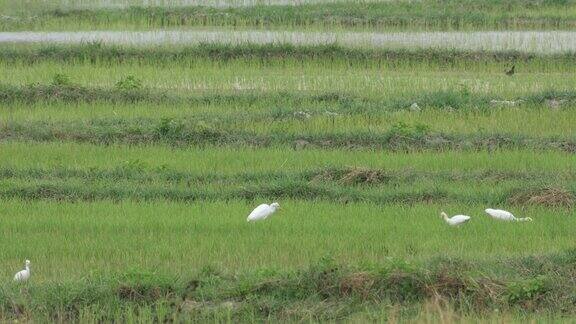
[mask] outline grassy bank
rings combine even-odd
[[[478,134],[450,134],[430,131],[423,125],[396,124],[387,129],[373,130],[369,132],[360,131],[361,125],[356,129],[350,129],[346,132],[329,131],[333,126],[330,122],[322,123],[327,129],[321,134],[318,123],[310,125],[314,131],[300,127],[289,128],[290,124],[256,132],[249,130],[219,129],[201,122],[186,122],[164,119],[159,122],[140,120],[133,122],[122,120],[98,120],[93,122],[53,123],[42,122],[22,124],[10,123],[0,126],[0,140],[28,140],[41,142],[64,141],[105,145],[116,144],[162,144],[176,147],[205,146],[216,146],[285,147],[297,150],[313,148],[358,150],[363,149],[372,149],[396,151],[417,151],[430,150],[434,151],[457,150],[467,151],[507,149],[557,150],[573,153],[576,149],[576,140],[572,137],[537,138],[506,133],[486,132]]]
[[[399,203],[410,204],[422,202],[526,206],[572,207],[575,202],[574,171],[571,167],[572,154],[540,153],[541,160],[538,164],[533,153],[526,151],[501,151],[469,153],[380,153],[344,150],[325,150],[288,151],[281,149],[238,149],[219,147],[171,150],[165,147],[138,147],[114,146],[101,148],[95,145],[19,143],[13,142],[2,146],[7,158],[0,173],[0,195],[7,198],[40,199],[63,201],[87,201],[114,200],[193,202],[246,199],[296,199],[302,201],[330,201],[337,204],[360,202],[387,204]],[[100,159],[106,159],[107,168],[101,168]],[[68,152],[69,158],[64,160],[61,152]],[[438,163],[436,169],[431,168],[433,163]],[[209,158],[210,163],[205,164],[204,158]],[[162,155],[168,160],[159,160]]]
[[[457,69],[465,67],[474,69],[490,69],[494,65],[507,64],[512,62],[521,63],[531,71],[541,67],[555,71],[571,69],[575,53],[555,54],[539,54],[514,51],[462,51],[442,49],[420,49],[352,48],[340,46],[335,44],[331,45],[249,44],[212,44],[140,47],[104,44],[96,42],[77,45],[48,45],[42,44],[30,45],[6,44],[0,51],[1,61],[16,63],[23,62],[28,64],[46,61],[65,63],[119,64],[131,63],[159,65],[163,66],[177,64],[186,66],[200,63],[224,63],[237,60],[252,62],[252,65],[260,65],[273,64],[286,66],[291,64],[300,65],[309,62],[315,65],[326,66],[351,66],[389,68],[412,68],[423,66],[428,68]]]
[[[429,257],[419,262],[410,262],[392,257],[376,261],[342,262],[340,256],[327,254],[290,269],[278,268],[278,261],[271,267],[264,266],[267,254],[259,250],[258,270],[238,268],[232,272],[226,264],[217,263],[201,267],[199,262],[192,263],[189,253],[178,256],[161,254],[160,264],[173,257],[177,259],[176,266],[166,270],[153,266],[131,266],[132,255],[138,254],[134,246],[125,248],[132,252],[121,255],[109,254],[107,263],[89,262],[90,266],[105,269],[113,264],[120,268],[101,271],[84,270],[85,265],[73,260],[59,260],[59,267],[69,261],[72,271],[52,273],[49,259],[35,258],[35,274],[39,279],[25,286],[4,283],[0,290],[3,302],[0,306],[2,319],[107,321],[114,320],[215,320],[226,321],[285,320],[420,320],[441,320],[468,321],[505,320],[509,322],[531,319],[560,321],[574,315],[571,305],[575,287],[572,282],[574,250],[528,256],[508,256],[493,260],[470,260],[457,257]],[[174,232],[169,226],[157,224],[149,228],[134,227],[130,233],[162,229]],[[454,244],[473,233],[449,233]],[[82,245],[89,248],[91,235],[83,234]],[[256,239],[265,234],[242,234],[243,238]],[[260,240],[255,249],[265,250],[267,240]],[[155,251],[166,242],[154,240]],[[236,242],[235,248],[242,254],[244,247]],[[61,277],[65,274],[67,279],[53,281],[52,276]],[[276,252],[283,246],[275,238]],[[450,245],[444,239],[438,250]],[[514,235],[528,234],[526,227]],[[274,228],[268,227],[266,233],[275,234]],[[410,246],[409,251],[418,251],[418,247]],[[159,254],[146,256],[151,261]],[[57,243],[54,247],[63,256]],[[253,228],[249,232],[264,232]],[[44,205],[49,212],[53,207]],[[139,222],[149,219],[146,215]],[[184,247],[179,241],[175,246]],[[59,226],[68,226],[66,221]],[[295,249],[291,243],[288,249]]]

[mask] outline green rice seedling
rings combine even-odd
[[[320,201],[307,202],[288,200],[283,201],[284,210],[266,223],[246,224],[246,216],[255,202],[233,200],[186,204],[157,201],[134,203],[129,201],[118,203],[104,201],[89,203],[71,203],[52,201],[18,200],[3,200],[3,209],[10,217],[2,221],[3,242],[8,248],[2,250],[2,275],[7,278],[24,257],[35,261],[34,283],[57,282],[65,276],[68,280],[79,279],[94,273],[125,273],[131,268],[169,275],[189,276],[208,265],[239,271],[258,268],[299,267],[328,254],[345,263],[361,260],[368,262],[381,262],[391,257],[419,260],[425,260],[435,256],[449,256],[470,259],[489,259],[492,255],[507,256],[536,255],[571,247],[571,232],[574,225],[572,211],[560,209],[549,210],[536,207],[526,208],[522,214],[536,219],[531,224],[498,223],[483,214],[484,205],[440,205],[436,204],[396,205],[377,205],[366,203],[351,203],[343,205]],[[446,226],[438,216],[440,208],[454,213],[467,212],[473,216],[472,221],[463,228],[456,229]],[[171,217],[157,217],[168,213]]]
[[[351,68],[338,65],[333,67],[311,66],[297,64],[285,66],[273,65],[262,66],[256,69],[251,63],[234,62],[223,67],[213,63],[182,68],[179,64],[169,67],[133,64],[125,64],[118,66],[83,64],[64,64],[53,62],[43,62],[38,64],[6,63],[1,66],[5,73],[2,79],[4,84],[24,85],[37,83],[49,84],[56,73],[65,73],[80,86],[113,88],[117,81],[126,75],[133,75],[138,77],[143,86],[171,93],[219,93],[223,94],[253,92],[293,92],[307,94],[340,93],[371,98],[392,96],[414,98],[427,93],[444,93],[452,95],[454,100],[461,100],[464,95],[460,92],[455,92],[465,87],[472,95],[479,94],[490,97],[486,99],[510,100],[531,94],[553,90],[559,92],[572,90],[573,74],[568,72],[550,73],[545,71],[545,66],[537,67],[540,72],[520,74],[512,82],[503,72],[503,65],[484,72],[472,71],[465,73],[449,71],[439,72],[422,70],[416,73],[401,70],[384,71],[375,66],[371,68]]]

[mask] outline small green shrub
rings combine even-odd
[[[58,73],[53,76],[51,84],[53,86],[68,86],[72,84],[72,83],[69,76],[65,74]]]
[[[513,283],[508,286],[508,293],[507,297],[510,304],[515,304],[538,300],[548,289],[545,280],[541,277],[536,278]]]
[[[155,128],[156,135],[160,138],[174,138],[179,136],[177,135],[181,135],[184,129],[184,124],[172,118],[162,118],[159,123]]]
[[[423,124],[409,125],[403,122],[399,122],[392,126],[390,133],[390,137],[404,137],[417,139],[415,138],[421,138],[426,135],[429,131],[429,126]]]
[[[140,80],[135,77],[131,75],[130,75],[121,79],[115,84],[115,88],[119,90],[133,90],[140,89],[142,88],[142,84],[141,80]]]

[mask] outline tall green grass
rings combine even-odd
[[[56,74],[66,74],[71,82],[85,86],[113,88],[117,82],[128,76],[133,76],[141,80],[143,86],[176,93],[193,93],[262,91],[312,93],[338,92],[372,98],[377,97],[403,96],[415,97],[424,93],[456,91],[467,91],[491,96],[495,98],[513,99],[536,92],[573,90],[574,74],[566,72],[548,72],[544,70],[532,73],[525,73],[520,66],[516,77],[512,79],[504,75],[505,65],[501,65],[501,70],[456,72],[452,71],[429,71],[411,72],[400,70],[386,71],[376,67],[368,68],[331,67],[290,65],[286,66],[258,66],[237,62],[222,66],[211,64],[200,64],[196,66],[186,67],[175,65],[168,67],[132,64],[115,66],[84,64],[63,64],[47,62],[37,64],[5,63],[0,65],[4,71],[2,83],[17,84],[51,84]]]
[[[501,3],[493,1],[451,1],[413,2],[401,1],[306,4],[295,6],[267,6],[263,5],[231,8],[217,8],[206,6],[145,6],[141,3],[135,2],[123,8],[108,8],[92,3],[88,7],[80,5],[75,7],[74,3],[65,5],[29,3],[25,9],[18,4],[13,3],[4,9],[13,15],[2,19],[0,25],[1,30],[34,30],[129,29],[164,28],[206,26],[277,28],[369,29],[388,30],[475,30],[514,29],[518,30],[535,29],[569,29],[574,27],[576,19],[576,7],[572,1],[534,1],[526,3],[519,1]]]

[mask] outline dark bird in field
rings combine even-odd
[[[515,71],[515,65],[513,65],[510,70],[509,70],[505,72],[507,76],[511,76],[514,75]]]

